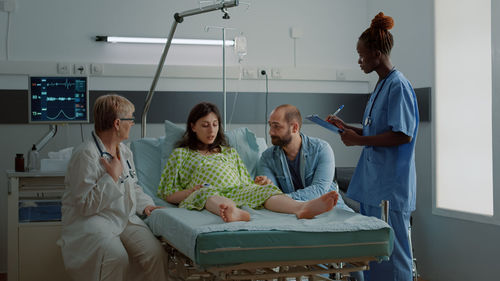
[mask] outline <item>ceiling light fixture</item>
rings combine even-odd
[[[96,36],[94,40],[99,42],[118,43],[138,43],[161,44],[165,44],[168,40],[168,38],[159,38],[137,37],[129,37],[107,36]],[[218,46],[222,46],[223,42],[225,41],[225,46],[234,46],[234,40],[224,40],[200,39],[185,39],[173,38],[171,41],[172,44],[185,45],[201,45]]]

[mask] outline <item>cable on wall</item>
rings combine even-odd
[[[238,81],[239,81],[235,95],[232,107],[231,113],[228,124],[226,130],[229,130],[232,123],[233,116],[235,111],[236,104],[238,97],[240,85],[242,79],[242,75],[243,69],[241,63],[239,65],[239,74]]]
[[[6,36],[5,44],[6,54],[6,59],[8,62],[9,58],[9,48],[10,30],[10,18],[11,12],[7,12],[7,19]]]
[[[268,128],[267,130],[268,124],[267,120],[268,116],[268,98],[269,94],[268,83],[268,76],[266,71],[262,69],[261,74],[265,76],[266,83],[265,102],[265,119],[264,117],[265,125],[265,130],[264,134],[266,143],[266,146],[268,143],[268,139],[267,134]]]

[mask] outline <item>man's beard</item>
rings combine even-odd
[[[278,146],[283,147],[287,145],[292,141],[292,137],[290,133],[289,133],[282,138],[281,138],[277,136],[271,136],[271,138],[272,144]]]

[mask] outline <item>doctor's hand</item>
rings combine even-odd
[[[326,121],[330,123],[343,130],[347,127],[344,121],[336,116],[332,115],[329,115],[326,119]]]
[[[110,160],[107,159],[101,156],[100,161],[101,163],[104,167],[107,172],[115,181],[116,183],[119,179],[119,178],[123,171],[123,167],[121,161],[117,158],[119,157],[114,157]]]
[[[342,142],[347,146],[361,145],[360,144],[360,140],[361,136],[357,134],[354,130],[345,128],[343,132],[341,133],[340,134]]]
[[[256,176],[254,181],[256,185],[257,184],[262,186],[265,185],[272,184],[272,181],[268,178],[266,177],[268,176]]]
[[[150,205],[146,206],[143,212],[145,215],[150,216],[153,210],[154,211],[155,209],[164,208],[163,206],[155,206]]]

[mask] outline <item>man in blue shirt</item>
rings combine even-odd
[[[255,179],[256,183],[274,183],[285,193],[294,199],[306,201],[316,198],[331,190],[338,190],[337,185],[334,181],[335,165],[335,161],[333,152],[330,146],[327,142],[317,138],[307,136],[301,133],[302,119],[300,112],[295,106],[286,104],[279,106],[272,111],[268,121],[270,128],[269,132],[273,146],[264,151],[260,159],[257,171],[258,176]],[[345,204],[340,196],[337,205],[339,207],[350,210]]]

